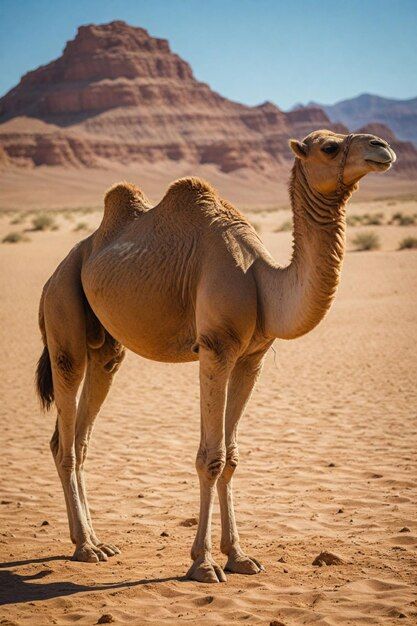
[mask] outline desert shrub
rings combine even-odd
[[[362,216],[358,215],[348,215],[346,218],[346,222],[348,226],[356,226],[361,223],[362,219]]]
[[[398,250],[411,249],[416,249],[417,247],[417,239],[416,237],[408,236],[410,237],[406,237],[400,242]]]
[[[32,219],[32,226],[35,231],[55,230],[58,228],[53,217],[49,215],[45,214],[40,214]]]
[[[371,214],[367,213],[355,215],[351,215],[347,216],[346,221],[348,226],[367,225],[382,225],[384,222],[384,214],[381,212]]]
[[[19,215],[15,217],[10,221],[10,225],[17,225],[21,224],[23,220],[22,216]]]
[[[79,213],[83,215],[87,215],[93,213],[96,209],[95,207],[87,206],[80,206],[82,207],[78,207],[75,209],[77,213]]]
[[[293,222],[291,219],[287,219],[289,220],[284,221],[280,226],[276,228],[274,232],[284,232],[291,231],[293,228]]]
[[[28,238],[23,235],[22,233],[15,231],[7,234],[2,240],[3,243],[18,243],[26,241],[28,241]]]
[[[84,231],[88,229],[88,224],[85,222],[80,222],[75,226],[74,231],[75,232],[80,231]]]
[[[384,214],[382,213],[375,213],[370,215],[368,214],[364,218],[362,222],[365,225],[382,225],[384,222]]]
[[[416,220],[415,216],[411,215],[403,215],[401,219],[397,223],[401,226],[405,226],[414,225],[416,224]]]
[[[394,213],[390,222],[390,224],[393,224],[401,226],[406,226],[415,225],[417,222],[417,217],[414,213],[414,215],[408,215],[401,212],[398,212]]]
[[[359,233],[353,238],[352,242],[355,247],[355,250],[360,251],[366,251],[378,249],[380,247],[380,243],[378,235],[371,231]]]

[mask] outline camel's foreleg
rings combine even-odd
[[[108,556],[112,556],[120,552],[118,548],[111,544],[101,542],[97,537],[93,528],[88,502],[84,474],[84,465],[87,455],[88,447],[95,419],[108,393],[115,373],[119,367],[124,355],[124,351],[120,344],[114,340],[107,333],[104,345],[97,349],[89,349],[86,373],[83,388],[78,406],[75,435],[76,473],[78,492],[90,533],[90,541]]]
[[[233,365],[228,358],[226,352],[221,355],[215,349],[215,342],[207,341],[200,341],[199,346],[200,375],[201,431],[200,444],[196,460],[196,467],[200,484],[200,511],[198,528],[191,552],[191,556],[194,562],[187,574],[189,578],[202,582],[223,582],[227,579],[222,569],[214,560],[211,554],[211,520],[213,503],[217,481],[225,466],[224,419],[227,383]]]
[[[224,570],[244,574],[255,574],[263,570],[263,566],[254,558],[248,557],[240,547],[238,532],[235,519],[232,486],[232,478],[238,462],[237,427],[251,394],[262,367],[262,363],[265,351],[239,360],[236,364],[231,374],[228,389],[225,424],[226,463],[217,483],[217,487],[220,505],[222,529],[221,542],[221,551],[229,557]]]

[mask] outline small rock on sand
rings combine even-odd
[[[168,537],[169,535],[170,534],[166,531],[162,531],[160,535],[162,537]]]
[[[115,619],[112,614],[108,613],[104,614],[98,619],[97,624],[106,624],[111,623],[115,621]]]
[[[400,533],[404,533],[411,532],[410,528],[405,526],[406,527],[401,528],[399,531]]]
[[[41,526],[45,526],[49,525],[49,521],[45,520],[41,523]]]
[[[198,522],[197,518],[193,517],[192,518],[188,518],[180,522],[180,526],[186,527],[190,527],[194,526],[198,524]]]
[[[337,555],[331,552],[323,551],[316,557],[312,563],[312,565],[320,567],[324,565],[335,565],[344,563],[343,559]]]
[[[270,622],[270,626],[284,626],[286,625],[282,622],[277,620],[273,620]]]

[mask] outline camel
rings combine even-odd
[[[237,426],[259,376],[266,353],[276,338],[295,339],[310,331],[323,319],[336,295],[345,247],[345,210],[347,201],[366,173],[388,171],[397,156],[384,140],[369,134],[344,135],[321,129],[289,144],[295,156],[289,187],[293,213],[293,254],[289,266],[279,267],[245,217],[217,194],[208,183],[193,177],[180,179],[172,184],[159,204],[152,208],[142,191],[130,183],[115,184],[105,195],[103,220],[96,231],[72,249],[45,285],[40,302],[39,322],[44,345],[37,369],[37,391],[45,410],[55,401],[58,417],[50,445],[65,496],[71,540],[75,545],[74,560],[90,562],[105,561],[120,550],[112,544],[100,541],[94,531],[88,504],[83,468],[94,422],[123,358],[126,348],[150,360],[175,363],[199,360],[201,437],[195,461],[200,485],[200,508],[198,526],[191,552],[192,564],[187,575],[192,580],[210,583],[226,581],[225,571],[242,574],[256,574],[264,569],[258,559],[247,555],[240,546],[233,505],[232,478],[238,463]],[[211,517],[216,488],[221,510],[221,550],[228,560],[223,569],[211,555]],[[84,379],[82,390],[77,406],[77,390]]]

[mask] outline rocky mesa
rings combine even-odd
[[[196,80],[189,64],[172,52],[166,40],[152,37],[144,29],[132,27],[120,20],[104,25],[89,25],[80,27],[74,40],[68,42],[61,57],[23,76],[19,84],[0,100],[0,141],[9,162],[23,166],[54,165],[91,167],[105,165],[106,161],[130,162],[135,161],[153,162],[165,159],[214,164],[225,173],[244,167],[265,170],[284,163],[288,157],[287,138],[292,133],[300,135],[315,128],[331,125],[325,113],[316,106],[287,114],[270,102],[252,107],[233,102],[214,92],[207,84]]]

